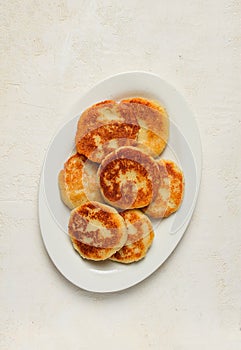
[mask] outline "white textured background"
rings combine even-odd
[[[167,350],[212,349],[234,350],[241,349],[241,219],[240,205],[241,197],[241,165],[241,4],[239,0],[183,0],[145,1],[141,0],[115,1],[78,1],[11,0],[0,2],[0,127],[1,161],[0,170],[1,286],[0,301],[1,337],[0,350],[85,349],[163,349]],[[37,207],[38,182],[45,152],[51,138],[81,94],[100,80],[115,73],[129,70],[144,70],[154,72],[174,85],[184,96],[195,113],[200,130],[203,148],[203,177],[198,204],[191,224],[177,250],[156,273],[139,285],[120,293],[102,295],[85,292],[73,286],[58,273],[48,257],[42,242],[38,224]]]

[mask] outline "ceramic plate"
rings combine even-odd
[[[39,220],[44,243],[50,257],[57,268],[69,281],[83,289],[98,292],[111,292],[125,289],[134,285],[151,275],[168,257],[173,251],[182,237],[191,219],[198,193],[201,175],[201,146],[198,128],[192,113],[184,100],[174,88],[154,74],[143,72],[129,72],[113,76],[99,83],[81,98],[70,113],[69,120],[57,133],[53,139],[48,149],[42,170],[39,193]],[[84,109],[97,102],[108,99],[118,100],[133,96],[140,96],[157,100],[166,107],[170,120],[170,135],[167,147],[160,157],[176,161],[183,170],[185,178],[185,192],[182,205],[177,212],[166,219],[153,221],[155,236],[152,246],[144,259],[136,263],[125,265],[113,261],[93,262],[82,259],[73,249],[67,233],[67,228],[70,210],[61,202],[58,185],[58,174],[63,165],[74,149],[74,137],[79,116]]]

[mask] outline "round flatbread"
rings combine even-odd
[[[138,261],[144,258],[147,252],[151,245],[154,238],[154,233],[152,225],[148,217],[139,210],[135,209],[127,210],[119,214],[123,217],[127,228],[127,232],[128,236],[125,245],[118,251],[110,257],[110,260],[128,264],[134,262]]]
[[[137,141],[136,146],[145,151],[145,152],[153,157],[156,157],[160,155],[166,146],[169,135],[169,119],[166,110],[161,105],[156,102],[142,98],[138,97],[122,100],[120,103],[119,109],[128,115],[135,117],[140,128],[138,132]]]
[[[134,115],[129,113],[120,113],[118,103],[112,100],[101,102],[92,106],[83,112],[79,120],[75,139],[77,152],[84,155],[89,159],[95,162],[100,163],[107,154],[120,147],[126,145],[132,145],[136,143],[139,126]]]
[[[59,185],[61,197],[64,203],[71,209],[72,209],[80,205],[89,200],[99,201],[102,202],[103,200],[99,188],[98,184],[97,175],[98,165],[90,161],[83,155],[78,154],[74,154],[66,161],[64,165],[64,169],[60,171],[58,181],[59,179]]]
[[[100,260],[104,260],[108,258],[112,255],[124,245],[127,239],[127,232],[124,220],[120,214],[115,209],[100,203],[92,201],[93,202],[88,202],[74,209],[71,213],[68,229],[69,235],[76,251],[84,258],[97,261]]]
[[[160,174],[160,182],[157,194],[154,198],[152,202],[145,208],[142,210],[149,216],[156,218],[168,217],[168,216],[177,211],[181,204],[184,192],[184,178],[183,174],[181,170],[176,163],[170,160],[165,160],[161,159],[156,163],[158,163]]]
[[[143,207],[149,204],[155,196],[157,192],[159,184],[159,171],[158,166],[154,159],[138,149],[134,147],[122,147],[117,150],[109,154],[102,162],[98,170],[98,175],[102,196],[107,203],[119,208],[124,209],[138,208]]]

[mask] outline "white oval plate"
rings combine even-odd
[[[201,176],[201,143],[198,128],[193,115],[184,100],[174,88],[154,74],[143,72],[128,72],[113,76],[101,82],[94,87],[79,100],[70,115],[76,115],[76,117],[70,120],[57,132],[50,145],[47,152],[41,176],[39,194],[39,220],[44,243],[50,257],[57,268],[72,283],[86,290],[98,292],[111,292],[125,289],[138,283],[150,275],[165,261],[175,248],[182,237],[191,219],[198,193]],[[167,147],[161,157],[175,160],[183,170],[186,184],[184,197],[182,205],[178,212],[166,219],[153,221],[155,236],[152,246],[144,259],[137,263],[126,265],[110,261],[93,262],[82,259],[73,249],[67,233],[67,228],[70,211],[61,201],[58,186],[58,174],[67,159],[74,149],[74,137],[79,116],[84,109],[97,102],[108,99],[119,99],[132,96],[140,96],[157,100],[165,106],[170,118],[170,135]]]

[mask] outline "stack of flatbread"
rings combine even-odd
[[[184,189],[184,179],[182,171],[175,162],[160,157],[168,142],[169,130],[169,119],[166,111],[160,104],[140,97],[136,97],[122,100],[118,102],[111,100],[98,103],[85,110],[79,118],[75,138],[76,150],[65,163],[59,174],[59,187],[62,200],[71,210],[68,229],[69,235],[74,248],[84,258],[97,261],[108,259],[123,263],[130,263],[140,260],[145,257],[147,252],[153,243],[154,233],[150,218],[158,219],[167,217],[179,209],[182,201]]]

